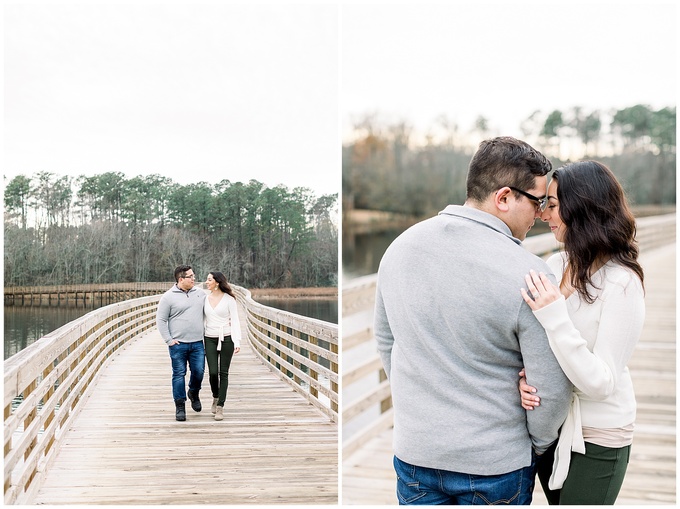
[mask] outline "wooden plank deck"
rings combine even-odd
[[[631,460],[617,505],[675,505],[676,499],[676,248],[674,244],[643,253],[641,260],[645,273],[647,315],[642,337],[629,366],[634,381],[638,406],[635,436],[631,454]],[[342,459],[342,505],[393,505],[397,503],[395,492],[396,481],[392,465],[392,433],[389,429],[352,456]],[[541,487],[537,485],[533,503],[539,505],[547,503]]]
[[[126,505],[195,504],[338,504],[338,427],[260,362],[244,338],[241,350],[232,361],[224,421],[215,421],[210,411],[212,400],[207,373],[200,394],[204,409],[199,413],[194,412],[187,401],[187,422],[176,422],[171,389],[171,366],[167,349],[156,329],[136,339],[105,368],[94,391],[74,422],[34,501],[38,504],[122,504]]]

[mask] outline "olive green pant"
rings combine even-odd
[[[623,482],[629,461],[631,445],[621,448],[608,448],[585,442],[586,454],[572,453],[568,476],[560,490],[549,490],[548,483],[552,469],[554,457],[555,444],[548,449],[540,458],[537,469],[540,481],[549,504],[554,505],[613,505],[617,497]]]
[[[218,398],[217,406],[224,406],[226,399],[228,386],[229,368],[234,352],[234,344],[230,336],[225,336],[220,351],[217,350],[218,338],[204,337],[205,351],[208,366],[209,380],[213,398]]]

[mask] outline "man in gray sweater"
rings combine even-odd
[[[547,175],[553,166],[543,155],[524,142],[508,137],[483,141],[470,164],[467,182],[467,199],[463,206],[450,205],[437,216],[413,226],[397,238],[383,255],[378,274],[375,314],[375,334],[381,358],[391,385],[394,410],[394,466],[397,473],[397,493],[400,504],[453,504],[496,503],[529,504],[533,496],[535,460],[558,437],[558,431],[567,414],[572,389],[550,349],[545,332],[520,294],[530,268],[554,276],[545,263],[522,247],[521,242],[546,204]],[[529,412],[521,408],[517,374],[524,367],[532,385],[541,389],[541,406]]]
[[[160,298],[156,320],[160,335],[168,346],[172,365],[172,388],[175,404],[177,421],[186,421],[185,403],[187,395],[185,380],[188,362],[191,374],[189,384],[188,396],[192,403],[192,409],[199,413],[202,409],[199,393],[204,375],[205,355],[203,340],[203,314],[206,293],[194,287],[195,276],[190,265],[181,265],[176,268],[174,274],[177,283]]]

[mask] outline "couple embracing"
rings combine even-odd
[[[520,140],[503,136],[482,142],[469,165],[466,203],[461,206],[450,205],[437,215],[410,228],[394,241],[380,262],[376,295],[375,337],[392,390],[394,413],[394,464],[399,504],[531,504],[536,472],[550,504],[613,504],[622,485],[630,455],[636,411],[635,397],[627,364],[641,333],[645,313],[643,279],[635,236],[635,223],[621,186],[608,168],[595,160],[573,163],[554,170],[545,156]],[[564,249],[545,262],[527,251],[521,243],[538,217],[547,224]]]
[[[207,291],[195,288],[195,275],[190,265],[179,265],[174,272],[176,284],[160,298],[157,313],[157,325],[161,336],[167,345],[172,363],[172,389],[177,421],[186,421],[185,403],[188,396],[194,411],[199,412],[203,409],[199,396],[204,375],[205,359],[207,358],[210,385],[213,398],[211,411],[216,421],[222,420],[228,385],[229,369],[233,355],[240,351],[241,330],[235,296],[224,275],[216,271],[210,272],[205,283]],[[187,370],[189,364],[190,376],[187,392],[185,379]]]

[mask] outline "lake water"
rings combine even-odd
[[[347,281],[354,278],[371,274],[376,273],[382,256],[387,248],[397,236],[401,234],[404,229],[391,229],[372,232],[367,232],[355,233],[348,229],[343,229],[342,259],[343,269],[343,280]]]
[[[39,338],[84,315],[94,308],[71,307],[16,306],[4,306],[4,360],[15,354],[34,342]]]
[[[94,307],[58,307],[36,306],[4,306],[4,359],[7,359],[45,335],[95,309]],[[262,298],[257,301],[262,304],[305,316],[314,318],[338,324],[338,299],[266,299]]]
[[[279,309],[300,315],[325,321],[336,324],[338,323],[338,298],[329,299],[313,298],[295,298],[283,299],[275,298],[259,297],[254,299],[258,302],[267,306]]]

